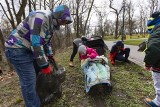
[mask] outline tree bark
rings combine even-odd
[[[27,0],[23,0],[23,1],[20,7],[18,13],[14,16],[16,16],[17,24],[18,26],[19,22],[20,24],[22,20],[21,20],[23,13],[24,15],[26,4],[27,6]]]
[[[93,6],[94,0],[92,0],[89,10],[88,15],[87,13],[87,18],[85,22],[84,31],[83,35],[85,35],[86,31],[87,24],[89,19],[90,14]]]
[[[2,33],[2,30],[0,28],[0,43],[2,44],[0,44],[2,48],[3,53],[5,50],[4,41],[4,37]],[[13,67],[9,61],[7,60],[10,70],[11,72],[13,69]],[[2,57],[2,52],[1,52],[0,56],[1,55],[0,57]]]

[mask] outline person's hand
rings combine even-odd
[[[92,55],[87,54],[87,57],[90,57]]]
[[[115,63],[115,61],[111,60],[111,64],[114,65]]]
[[[91,58],[87,58],[88,62],[89,61],[93,60]]]
[[[55,61],[54,57],[55,56],[51,55],[49,57],[48,55],[48,60],[50,60]]]
[[[50,74],[52,70],[51,69],[50,64],[48,67],[44,68],[42,68],[42,73],[45,74]]]
[[[149,71],[151,70],[151,67],[146,67],[145,65],[144,70]]]
[[[96,56],[96,58],[100,58],[100,56]],[[103,56],[104,56],[104,55],[103,54]]]

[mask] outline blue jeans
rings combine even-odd
[[[156,96],[153,101],[156,105],[160,106],[160,73],[154,72],[152,72],[152,78],[154,83],[154,87],[156,92]]]
[[[33,55],[31,51],[29,50],[28,50],[21,48],[6,48],[5,52],[6,56],[8,59],[13,65],[19,77],[19,79],[21,87],[22,94],[25,102],[26,107],[40,107],[40,101],[36,91],[36,74],[33,62]]]

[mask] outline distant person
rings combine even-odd
[[[50,65],[47,59],[53,59],[53,53],[51,47],[51,41],[50,41],[54,34],[56,30],[58,30],[61,25],[64,25],[69,24],[73,21],[71,21],[71,17],[69,9],[66,5],[61,5],[52,10],[38,10],[30,12],[30,13],[17,27],[9,36],[6,40],[5,43],[6,50],[5,51],[6,56],[8,59],[13,65],[19,77],[20,84],[22,93],[26,107],[40,107],[41,104],[40,99],[36,91],[36,70],[34,62],[38,64],[38,67],[40,67],[43,74],[45,75],[50,74],[52,70]]]
[[[82,38],[78,38],[74,39],[73,44],[73,50],[71,55],[70,58],[69,66],[72,67],[74,67],[73,61],[76,54],[77,54],[78,48],[79,46],[85,44],[85,43],[87,40],[88,39],[84,36],[80,37]]]
[[[124,43],[123,45],[122,41],[117,41],[116,44],[113,45],[110,52],[110,56],[111,64],[114,65],[115,64],[115,60],[121,61],[125,62],[130,63],[130,61],[128,59],[130,52],[130,48],[124,48]]]
[[[152,78],[154,83],[154,87],[156,92],[156,95],[154,99],[153,100],[149,98],[145,98],[144,100],[149,106],[154,107],[160,107],[160,12],[154,12],[151,16],[151,18],[149,19],[147,24],[148,28],[148,32],[150,36],[149,37],[147,43],[147,47],[145,51],[146,54],[144,59],[145,65],[144,69],[148,71],[152,71]]]
[[[71,55],[69,65],[70,67],[74,67],[73,60],[76,54],[77,54],[78,48],[81,44],[86,45],[88,47],[94,47],[94,50],[96,46],[96,50],[98,54],[101,53],[102,54],[103,53],[103,55],[107,57],[106,50],[108,50],[108,47],[103,40],[101,36],[91,36],[87,35],[89,36],[83,36],[80,38],[76,38],[73,42],[73,51]],[[98,39],[102,39],[99,41],[96,41],[96,40]],[[104,47],[98,47],[99,45],[102,46]],[[97,42],[91,42],[92,40]],[[101,49],[103,48],[103,52],[102,51]]]

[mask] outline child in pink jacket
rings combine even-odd
[[[98,56],[99,56],[97,52],[96,53],[95,49],[86,47],[85,45],[81,45],[78,49],[78,51],[80,55],[80,60],[89,58],[93,59],[97,57]]]

